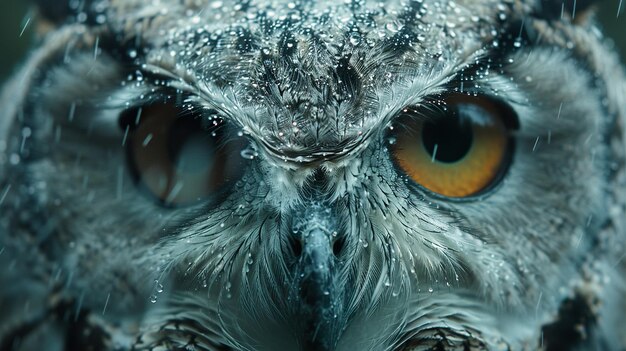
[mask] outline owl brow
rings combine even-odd
[[[170,89],[166,87],[162,87],[146,93],[144,92],[137,93],[127,101],[124,110],[131,110],[157,104],[161,104],[172,103],[177,106],[182,106],[185,101],[184,92],[173,89]]]
[[[441,86],[442,90],[448,92],[455,92],[471,94],[491,95],[491,87],[487,79],[490,74],[499,75],[503,75],[504,68],[512,63],[506,60],[513,53],[520,48],[522,42],[527,43],[530,41],[522,21],[515,21],[511,26],[498,37],[488,43],[484,44],[483,48],[487,53],[477,56],[474,62],[469,63],[461,67],[452,78]],[[437,100],[442,94],[431,94],[428,100],[432,102]],[[498,47],[493,47],[493,42],[498,42]]]
[[[219,120],[220,125],[224,118],[217,110],[204,105],[197,99],[195,95],[178,89],[174,89],[170,87],[161,87],[147,94],[142,94],[133,99],[130,103],[124,110],[126,112],[140,109],[147,106],[159,104],[172,104],[184,111],[178,116],[182,118],[191,117],[201,118],[207,122],[211,120]],[[120,123],[127,125],[132,125],[138,123],[140,116],[136,114],[130,115],[123,113],[120,117]]]
[[[440,100],[441,92],[453,91],[484,94],[487,90],[479,85],[482,80],[474,78],[481,73],[488,70],[497,65],[505,66],[505,59],[511,51],[519,46],[515,45],[521,40],[526,40],[527,36],[523,21],[514,21],[494,40],[502,42],[502,48],[493,48],[490,41],[482,49],[487,49],[487,53],[461,69],[439,88],[437,92],[432,93],[427,96],[427,102]],[[170,98],[173,90],[178,95],[185,93],[191,96],[203,96],[209,99],[201,99],[211,104],[211,94],[195,81],[189,81],[182,75],[158,64],[148,64],[142,64],[140,70],[144,75],[144,79],[159,89],[155,92],[148,94],[151,99],[140,99],[135,103],[136,107],[147,102],[161,99],[165,97]],[[220,111],[220,106],[212,106]],[[204,105],[198,102],[198,106]],[[197,93],[200,87],[200,94]]]
[[[163,67],[151,64],[144,64],[140,66],[136,64],[135,68],[129,70],[135,72],[135,80],[142,85],[138,87],[132,92],[132,96],[125,101],[128,109],[137,108],[156,103],[173,103],[180,107],[189,100],[189,97],[194,95],[195,90],[193,86],[175,73]]]
[[[209,87],[208,83],[201,84],[193,77],[182,75],[165,67],[155,64],[143,64],[140,69],[143,74],[143,80],[158,90],[152,95],[155,96],[171,94],[170,95],[176,94],[184,97],[187,102],[194,102],[198,108],[207,108],[207,106],[199,101],[211,103],[212,101]],[[211,104],[211,108],[217,111],[223,112],[218,104]],[[178,105],[183,103],[179,100]]]

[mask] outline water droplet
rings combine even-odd
[[[32,134],[32,130],[28,127],[24,127],[22,130],[22,136],[25,138],[27,138],[31,136]]]
[[[252,160],[256,157],[258,156],[258,154],[254,149],[250,148],[246,148],[240,152],[241,157],[245,159]]]
[[[401,26],[393,22],[390,22],[385,25],[385,28],[391,32],[395,33],[399,31],[401,28]]]
[[[359,33],[351,33],[349,38],[349,42],[353,45],[355,46],[359,44],[361,41],[361,37]]]

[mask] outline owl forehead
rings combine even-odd
[[[141,36],[150,46],[184,46],[193,34],[211,33],[214,41],[204,42],[206,46],[221,44],[220,49],[225,49],[232,45],[239,50],[258,48],[283,52],[293,52],[300,51],[292,44],[310,41],[314,38],[336,56],[343,50],[355,46],[373,47],[403,39],[416,47],[427,41],[432,49],[434,41],[441,47],[466,43],[470,36],[485,36],[494,35],[490,30],[498,18],[503,21],[514,5],[514,0],[498,0],[451,1],[433,0],[382,1],[362,0],[327,1],[251,0],[228,1],[210,0],[163,0],[148,2],[136,0],[110,0],[111,5],[99,7],[109,9],[110,24],[130,37]],[[239,37],[238,43],[228,43],[228,37]],[[472,35],[466,30],[472,29]],[[476,29],[488,29],[483,32]]]
[[[217,107],[226,107],[242,126],[255,134],[270,149],[284,155],[312,157],[316,153],[324,155],[350,150],[375,129],[386,123],[382,105],[390,96],[411,95],[393,90],[393,85],[414,89],[415,76],[439,83],[455,70],[449,66],[460,66],[470,60],[483,43],[497,35],[497,21],[511,11],[511,4],[505,1],[482,1],[460,2],[429,0],[397,1],[252,1],[182,1],[164,0],[153,2],[112,0],[114,27],[132,42],[140,42],[151,54],[145,59],[153,64],[165,66],[211,91],[206,97],[210,102],[217,95],[231,97]],[[420,90],[427,91],[428,86],[419,86]],[[388,96],[381,96],[380,91],[386,91]],[[401,101],[395,108],[403,108]]]
[[[254,21],[257,14],[264,13],[268,19],[282,21],[288,19],[306,25],[319,24],[318,19],[324,17],[334,17],[338,22],[349,23],[354,17],[367,16],[379,23],[396,20],[411,21],[428,17],[431,13],[437,16],[439,21],[462,23],[466,20],[465,16],[476,16],[484,19],[496,11],[505,11],[504,7],[510,6],[515,3],[532,3],[532,1],[494,0],[459,0],[455,1],[443,0],[343,0],[339,1],[283,0],[235,0],[231,1],[213,0],[157,0],[153,1],[131,0],[92,0],[92,9],[97,12],[112,11],[117,15],[116,20],[124,21],[141,17],[165,17],[169,16],[190,18],[198,16],[201,22],[206,19],[215,24],[222,24]],[[385,19],[377,17],[382,14]]]

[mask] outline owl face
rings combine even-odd
[[[623,176],[622,121],[626,88],[620,66],[595,33],[584,3],[575,8],[539,2],[349,1],[339,3],[272,1],[158,1],[112,0],[41,4],[42,19],[54,24],[19,76],[6,90],[0,127],[0,187],[4,260],[15,266],[2,276],[3,282],[18,281],[16,289],[4,289],[0,297],[15,312],[28,305],[28,312],[8,314],[6,325],[34,325],[18,346],[20,351],[40,348],[34,338],[43,335],[61,350],[71,344],[81,349],[194,350],[552,350],[597,345],[619,348],[620,258],[623,242],[623,195],[616,189]],[[3,342],[15,341],[15,328],[2,329]],[[43,322],[32,317],[36,312],[52,316]],[[88,335],[66,340],[66,332]]]

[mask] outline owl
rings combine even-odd
[[[334,1],[280,0],[36,0],[38,38],[31,53],[2,91],[0,121],[0,351],[175,351],[253,351],[592,350],[623,351],[626,346],[626,78],[617,56],[594,21],[594,1],[482,0],[356,0]]]

